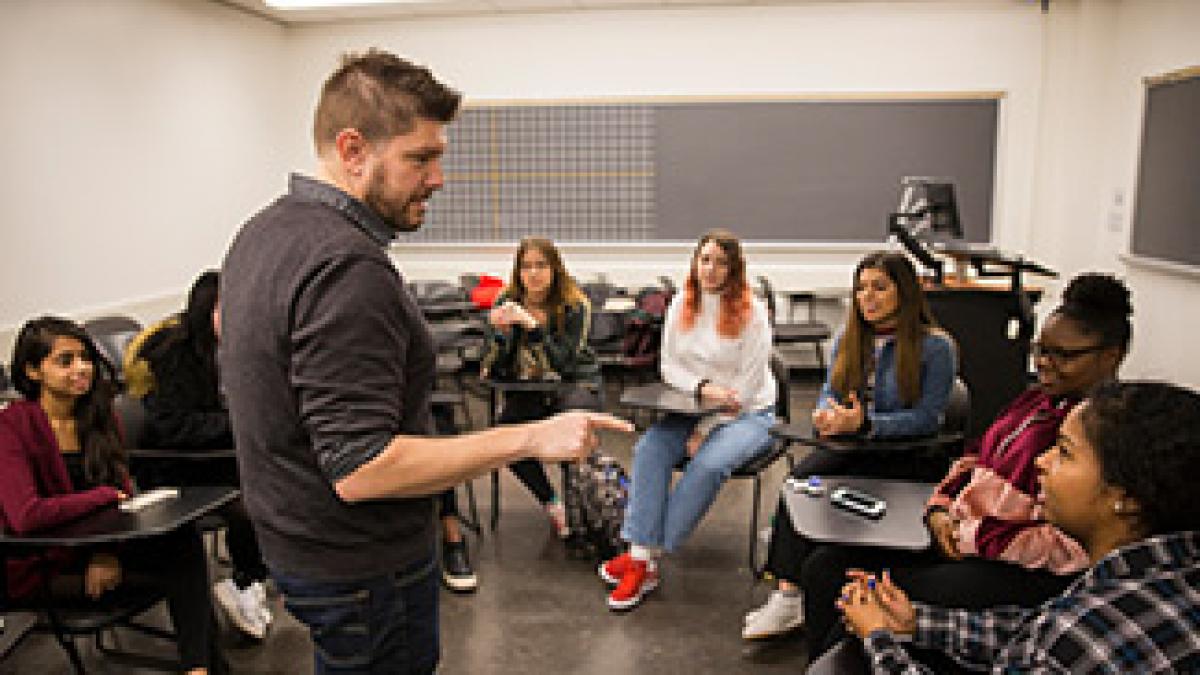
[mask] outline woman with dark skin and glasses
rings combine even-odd
[[[1004,604],[1034,606],[1063,590],[1088,563],[1086,553],[1078,541],[1046,520],[1037,499],[1036,459],[1053,443],[1063,420],[1092,386],[1115,379],[1131,337],[1129,292],[1119,280],[1105,274],[1083,274],[1070,281],[1060,304],[1047,319],[1033,348],[1038,384],[1016,398],[952,466],[927,503],[925,516],[934,544],[927,550],[909,554],[883,548],[828,545],[819,547],[797,571],[806,605],[805,622],[810,652],[815,656],[841,637],[834,604],[847,569],[891,566],[893,576],[918,599],[935,604],[979,609]]]
[[[918,662],[897,642],[896,635],[911,636],[912,646],[942,652],[972,670],[1005,673],[1200,673],[1200,528],[1200,500],[1195,499],[1194,470],[1200,463],[1200,394],[1165,383],[1108,383],[1095,390],[1063,422],[1055,445],[1037,459],[1044,512],[1048,521],[1079,541],[1090,568],[1058,596],[1034,609],[1004,606],[974,611],[911,601],[891,574],[874,575],[854,570],[837,603],[849,627],[864,642],[872,673],[943,673]]]
[[[100,354],[90,337],[76,323],[56,317],[44,317],[27,322],[19,333],[12,360],[13,383],[24,398],[0,411],[0,525],[4,532],[24,533],[52,528],[125,499],[132,487],[112,403],[115,390],[113,367]],[[206,561],[200,535],[192,526],[171,533],[113,548],[98,547],[51,552],[52,578],[44,579],[43,569],[30,559],[8,559],[8,595],[13,598],[27,597],[48,587],[53,597],[97,599],[136,586],[148,586],[165,595],[176,636],[182,666],[190,674],[227,671],[216,645],[216,623],[209,594]]]

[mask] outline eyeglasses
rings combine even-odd
[[[1049,346],[1038,343],[1031,344],[1030,354],[1034,360],[1044,357],[1050,360],[1057,362],[1071,361],[1084,355],[1102,350],[1108,347],[1108,345],[1102,344],[1075,348],[1057,347]]]

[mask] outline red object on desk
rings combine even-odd
[[[470,291],[470,299],[478,309],[490,309],[494,304],[496,299],[499,295],[503,288],[504,283],[501,278],[489,275],[481,275],[478,285]]]

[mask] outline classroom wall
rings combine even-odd
[[[994,221],[997,243],[1053,265],[1068,276],[1083,269],[1107,269],[1127,277],[1136,292],[1137,334],[1126,374],[1165,377],[1200,387],[1200,360],[1193,358],[1189,342],[1200,327],[1200,313],[1191,310],[1199,281],[1124,262],[1137,162],[1144,76],[1200,62],[1200,4],[1189,0],[1054,0],[1047,15],[1033,1],[815,2],[794,6],[593,11],[352,23],[285,28],[221,5],[197,0],[11,0],[0,7],[0,86],[7,92],[0,120],[9,131],[10,163],[0,187],[0,284],[0,353],[8,354],[13,330],[30,314],[51,311],[82,317],[108,311],[126,312],[147,320],[172,311],[197,270],[217,264],[238,223],[282,190],[287,171],[312,169],[308,123],[317,88],[342,51],[378,44],[426,63],[473,99],[544,99],[623,96],[889,91],[1003,90]],[[770,273],[779,286],[842,286],[862,247],[761,245],[750,247],[752,273]],[[689,245],[657,244],[643,247],[567,246],[567,260],[581,277],[603,272],[618,283],[638,283],[684,272]],[[411,278],[442,278],[464,270],[506,273],[512,247],[403,246],[394,249],[395,260]],[[1048,308],[1062,284],[1049,282]]]
[[[1006,91],[1001,113],[994,223],[997,241],[1017,249],[1027,244],[1039,108],[1043,18],[1034,3],[977,0],[968,2],[919,2],[805,3],[795,6],[714,7],[574,12],[351,23],[298,28],[288,33],[288,62],[294,65],[293,108],[311,110],[319,84],[341,51],[377,45],[427,64],[471,100],[708,95],[796,94],[817,92]],[[691,244],[615,247],[606,245],[572,244],[564,251],[573,272],[585,279],[600,272],[621,283],[645,283],[664,273],[683,276]],[[861,246],[751,246],[752,274],[768,273],[780,287],[848,285],[849,266],[867,249]],[[402,242],[393,251],[398,264],[412,278],[444,278],[465,270],[498,272],[508,268],[512,247],[405,246]],[[303,165],[311,154],[305,141],[295,145],[294,165]],[[305,119],[295,119],[292,137],[306,139]],[[707,223],[737,230],[737,223]]]
[[[1200,388],[1200,359],[1196,358],[1195,337],[1200,331],[1200,312],[1195,310],[1200,278],[1138,266],[1126,261],[1136,183],[1144,97],[1142,78],[1200,63],[1200,4],[1191,0],[1127,0],[1123,2],[1055,0],[1046,30],[1044,97],[1029,253],[1069,274],[1082,270],[1109,270],[1125,279],[1134,293],[1134,345],[1124,368],[1125,376],[1162,378]]]
[[[0,351],[7,362],[13,333],[29,316],[51,312],[81,317],[115,309],[151,319],[178,308],[179,296],[201,269],[217,266],[237,225],[282,189],[286,167],[277,120],[292,115],[284,106],[283,28],[214,3],[191,0],[5,0],[0,7],[0,128],[5,130],[6,167],[0,185]]]

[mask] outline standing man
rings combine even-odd
[[[417,230],[424,219],[427,199],[444,184],[440,160],[446,147],[445,126],[456,115],[461,95],[436,80],[428,70],[379,50],[348,56],[324,84],[315,114],[314,137],[320,168],[317,178],[292,175],[288,192],[244,224],[226,256],[221,280],[222,326],[219,361],[232,418],[245,502],[257,529],[264,556],[292,614],[309,626],[316,649],[316,673],[431,673],[439,660],[434,508],[429,495],[523,457],[554,461],[577,459],[596,445],[596,428],[632,430],[626,422],[596,413],[567,413],[539,423],[492,429],[468,436],[431,438],[430,396],[435,376],[435,353],[427,324],[384,250],[396,233]]]

